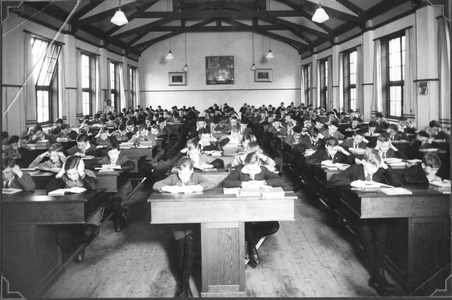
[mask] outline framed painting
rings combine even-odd
[[[234,56],[207,56],[206,59],[206,85],[229,84],[234,84]]]
[[[272,69],[256,69],[255,72],[255,82],[272,82]]]
[[[169,72],[169,85],[172,86],[182,86],[187,84],[186,77],[186,72]]]

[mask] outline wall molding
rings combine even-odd
[[[2,84],[2,87],[11,87],[18,88],[22,88],[22,85],[12,84]]]
[[[159,93],[180,92],[229,92],[229,91],[233,92],[254,91],[280,91],[285,90],[290,91],[294,90],[297,91],[301,89],[299,88],[274,88],[272,89],[210,89],[203,89],[183,90],[140,90],[140,93]]]
[[[412,81],[414,82],[429,81],[439,81],[439,79],[437,78],[432,78],[428,79],[418,79]]]

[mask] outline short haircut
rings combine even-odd
[[[51,152],[59,152],[63,151],[63,145],[60,143],[56,143],[52,144],[48,149],[49,154]]]
[[[166,121],[166,119],[162,117],[161,116],[158,120],[158,123],[162,123]]]
[[[85,133],[81,133],[83,134],[79,134],[76,139],[77,144],[78,143],[81,142],[87,142],[89,138],[87,134]]]
[[[319,129],[315,127],[313,127],[309,130],[309,134],[312,136],[310,137],[317,137],[320,133]]]
[[[17,143],[18,143],[20,139],[18,135],[13,135],[9,138],[8,143],[8,144]]]
[[[378,124],[376,124],[378,123],[374,121],[370,121],[368,126],[371,127],[377,127]]]
[[[398,130],[398,126],[395,124],[389,124],[388,127],[388,129],[391,129],[397,132]]]
[[[426,153],[422,158],[422,162],[425,166],[435,168],[440,168],[441,166],[441,161],[437,154],[433,153]]]
[[[198,130],[198,135],[201,136],[203,134],[210,134],[210,130],[206,128],[200,128],[202,129]]]
[[[337,139],[332,137],[325,140],[325,147],[329,146],[333,147],[339,145],[339,143]]]
[[[338,128],[339,128],[339,123],[337,121],[333,121],[330,123],[330,127],[332,125]]]
[[[106,148],[107,152],[112,150],[117,149],[119,150],[120,145],[116,138],[114,136],[110,136],[109,138],[110,142],[107,146]]]
[[[247,155],[245,159],[245,164],[255,164],[261,161],[260,160],[260,159],[257,153],[255,152],[254,152],[247,154]]]
[[[2,133],[2,140],[5,139],[9,138],[9,136],[8,132],[4,131]]]
[[[425,137],[430,138],[429,134],[425,131],[422,130],[418,132],[418,135],[422,137]]]
[[[35,125],[34,129],[34,133],[39,132],[37,131],[42,131],[42,127],[39,125]]]
[[[431,122],[430,120],[429,127],[441,127],[441,124],[436,120],[432,120]]]
[[[124,131],[126,128],[127,127],[123,124],[120,124],[119,126],[119,130]]]
[[[189,150],[197,149],[201,148],[200,147],[199,142],[193,139],[189,139],[186,143],[186,145]]]
[[[57,134],[61,133],[61,128],[57,126],[53,128],[52,131],[52,135],[59,135]]]
[[[56,124],[61,123],[59,124],[63,124],[63,119],[62,118],[58,118],[54,123]]]
[[[382,159],[378,151],[378,150],[367,148],[364,153],[363,160],[368,162],[374,165],[379,167],[381,163]]]
[[[126,123],[127,126],[134,125],[134,121],[132,120],[128,120]]]
[[[381,141],[379,142],[384,143],[390,141],[390,137],[389,133],[385,132],[383,132],[379,135],[381,136],[378,136],[378,141]]]
[[[104,126],[105,127],[101,127],[98,133],[100,133],[98,134],[108,133],[108,128]]]
[[[361,135],[359,136],[364,136],[364,134],[361,130],[357,130],[354,132],[354,136]]]
[[[178,169],[181,170],[188,167],[191,171],[193,168],[193,162],[190,158],[186,157],[182,158],[178,161],[177,166]]]
[[[198,117],[197,122],[205,122],[205,117]]]
[[[79,156],[73,155],[75,156],[69,156],[66,161],[64,166],[64,170],[67,171],[69,170],[78,168],[78,165],[81,159],[81,157]]]
[[[4,170],[8,168],[13,168],[16,164],[16,159],[11,157],[3,157],[2,160],[2,170]]]
[[[69,124],[62,124],[61,126],[61,130],[65,130],[69,128]]]
[[[295,127],[294,125],[293,131],[296,133],[301,133],[302,131],[302,130],[301,126],[297,125]]]
[[[251,141],[250,143],[249,141],[248,147],[250,148],[259,147],[259,144],[255,141]]]
[[[383,114],[380,112],[378,112],[374,115],[378,118],[383,118]]]

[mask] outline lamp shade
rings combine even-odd
[[[256,67],[254,63],[253,63],[251,67],[250,66],[250,70],[254,71],[255,69],[256,71]]]
[[[315,12],[312,18],[312,20],[313,22],[322,23],[328,20],[329,18],[328,14],[325,11],[320,5]]]
[[[274,56],[271,50],[269,50],[266,56],[267,59],[273,59],[274,57]]]
[[[189,69],[187,64],[185,64],[184,68],[183,66],[183,71],[186,72],[189,70]]]
[[[128,23],[128,20],[125,15],[121,9],[118,9],[114,15],[111,20],[112,23],[118,26],[122,26]]]
[[[166,60],[170,60],[169,61],[173,59],[174,59],[174,57],[171,50],[170,50],[167,55],[166,58]]]

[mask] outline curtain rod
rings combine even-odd
[[[45,36],[38,34],[35,33],[24,29],[23,32],[33,35],[40,38],[45,39],[48,41],[51,41],[52,39],[53,38],[49,38]],[[65,45],[65,43],[61,42],[55,40],[54,43],[60,45]]]

